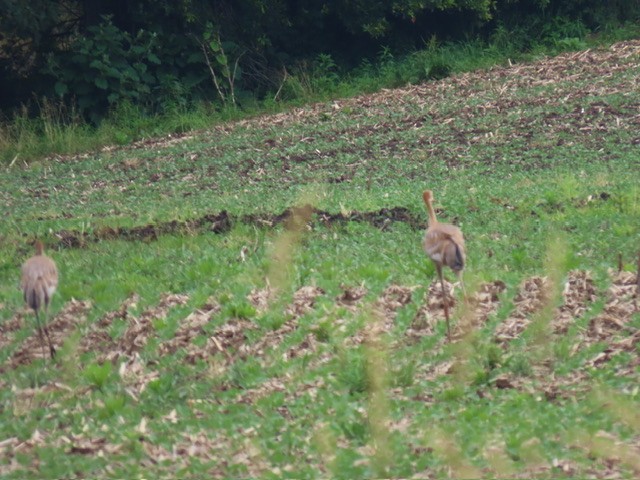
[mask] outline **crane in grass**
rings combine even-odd
[[[435,264],[442,290],[444,311],[447,324],[447,335],[449,340],[451,340],[450,322],[447,301],[447,297],[444,285],[443,272],[443,267],[449,267],[456,273],[464,292],[464,285],[462,279],[462,274],[465,264],[465,251],[464,238],[461,230],[456,226],[449,224],[441,223],[437,220],[433,206],[433,193],[429,190],[423,191],[423,199],[427,208],[429,217],[429,221],[423,242],[424,251]]]
[[[47,327],[49,305],[58,283],[58,273],[55,262],[44,254],[44,248],[42,242],[36,239],[35,246],[36,254],[25,261],[21,270],[21,283],[20,285],[26,304],[35,311],[38,334],[40,338],[43,354],[43,358],[46,357],[44,346],[45,342],[43,332],[47,339],[51,358],[55,356],[55,349],[51,341]],[[41,325],[39,310],[44,310],[45,317],[44,324]]]

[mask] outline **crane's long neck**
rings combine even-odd
[[[43,255],[44,253],[44,247],[41,241],[37,240],[35,243],[36,256],[37,255]]]
[[[429,219],[429,225],[434,225],[438,223],[435,212],[433,208],[431,198],[429,198],[425,197],[424,200],[428,211]]]

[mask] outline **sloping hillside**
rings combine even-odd
[[[595,51],[572,53],[526,65],[512,65],[420,85],[319,104],[198,132],[29,165],[13,165],[0,178],[0,201],[8,207],[0,232],[0,474],[5,478],[400,477],[439,478],[634,478],[640,473],[640,425],[638,416],[640,316],[636,265],[640,235],[640,40]],[[45,360],[33,318],[15,288],[20,265],[31,253],[29,241],[40,236],[60,269],[60,287],[53,300],[49,330],[59,355]],[[461,226],[467,239],[466,299],[457,284],[447,282],[444,299],[432,265],[421,250],[421,235],[427,224],[421,194],[426,187],[435,191],[438,218]],[[453,314],[453,340],[448,343],[442,313],[446,301]]]

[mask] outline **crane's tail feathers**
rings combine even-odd
[[[455,244],[455,266],[453,269],[457,271],[460,271],[464,269],[465,259],[461,249],[458,245],[459,244]]]
[[[28,306],[37,311],[44,306],[46,307],[50,300],[49,295],[44,280],[40,276],[36,280],[27,285],[24,291],[24,299]]]
[[[460,264],[460,269],[461,271],[464,267],[464,255],[463,255],[459,245],[456,242],[456,260],[458,264],[459,266]]]

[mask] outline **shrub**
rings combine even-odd
[[[49,57],[48,71],[55,79],[55,92],[59,97],[74,100],[81,112],[95,123],[99,121],[111,105],[116,105],[127,101],[141,105],[153,105],[155,101],[154,94],[161,81],[170,87],[174,79],[164,76],[159,78],[154,71],[154,66],[160,65],[161,61],[156,51],[156,35],[142,30],[133,36],[115,27],[108,16],[98,25],[89,27],[87,35],[78,38],[64,54]]]

